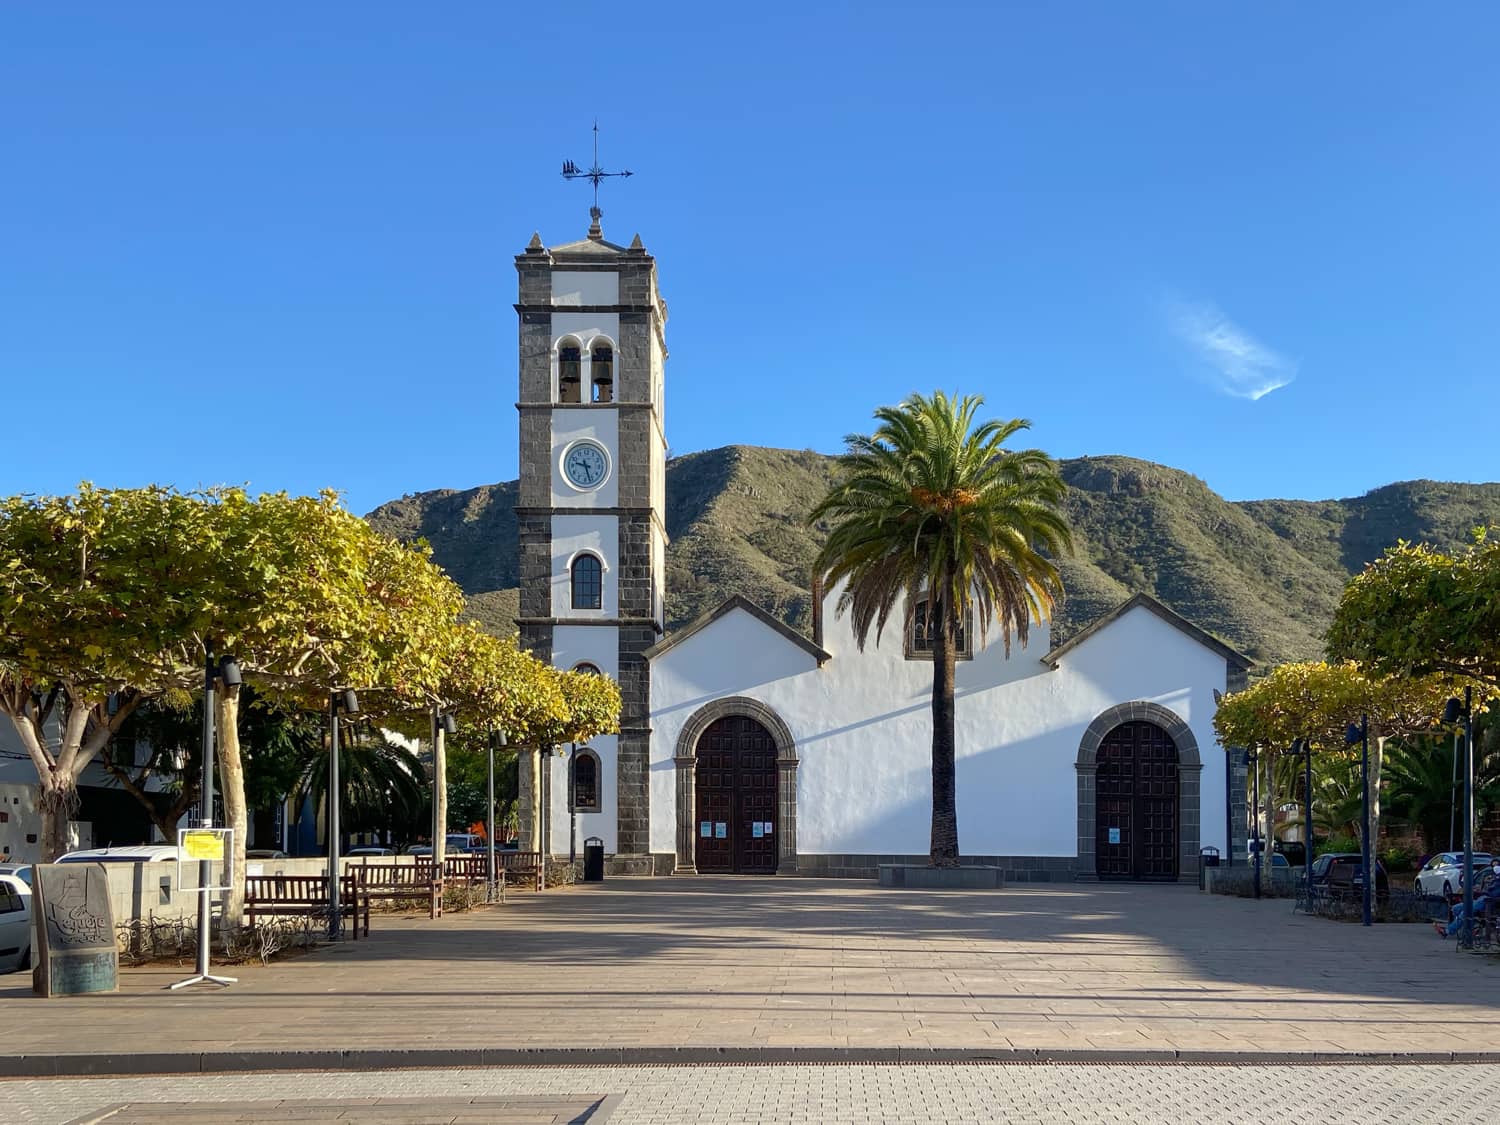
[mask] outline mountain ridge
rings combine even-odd
[[[1120,454],[1063,459],[1058,468],[1069,486],[1065,507],[1075,530],[1075,555],[1061,561],[1065,594],[1052,633],[1059,642],[1134,593],[1146,592],[1263,665],[1321,656],[1323,636],[1346,579],[1399,538],[1452,549],[1468,541],[1475,525],[1500,525],[1500,483],[1469,484],[1426,480],[1392,482],[1357,497],[1334,500],[1224,500],[1200,478],[1178,469]],[[823,533],[805,518],[833,481],[836,457],[815,452],[735,445],[676,456],[667,464],[667,618],[670,632],[738,592],[805,632],[810,620],[808,574]],[[376,528],[401,540],[427,539],[437,560],[470,596],[470,615],[495,632],[512,632],[517,606],[516,481],[460,489],[440,489],[406,496],[379,506],[366,517]]]

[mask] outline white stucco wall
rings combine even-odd
[[[552,302],[554,306],[587,306],[619,304],[619,281],[617,273],[601,271],[575,271],[553,270],[552,275]]]
[[[900,628],[893,628],[860,654],[847,619],[836,618],[832,594],[825,604],[825,647],[834,657],[820,669],[807,653],[743,611],[735,611],[653,660],[652,847],[658,852],[675,850],[675,748],[678,735],[693,713],[715,698],[737,694],[757,699],[778,713],[793,733],[799,753],[797,850],[803,854],[923,854],[930,847],[930,662],[904,659]],[[1119,703],[1148,699],[1174,711],[1193,729],[1204,765],[1201,777],[1203,842],[1222,845],[1224,772],[1211,730],[1212,689],[1225,687],[1225,661],[1145,609],[1138,607],[1069,653],[1055,671],[1039,661],[1050,646],[1047,628],[1034,628],[1028,648],[1014,647],[1008,659],[997,636],[957,668],[958,815],[961,849],[970,855],[1075,856],[1077,851],[1077,754],[1083,733],[1096,716]]]
[[[618,507],[618,467],[615,463],[618,447],[618,413],[610,409],[575,409],[559,408],[552,413],[551,459],[552,493],[555,506],[583,508]],[[608,475],[603,484],[589,491],[581,491],[565,480],[562,471],[562,460],[565,450],[576,442],[585,439],[594,441],[605,450],[609,464]]]
[[[606,676],[618,680],[619,646],[617,630],[612,626],[559,626],[553,629],[553,665],[562,669],[571,669],[584,660],[593,664]],[[616,799],[617,739],[613,736],[601,736],[588,744],[600,757],[600,812],[578,814],[578,843],[581,850],[583,840],[590,835],[604,839],[606,852],[616,852],[617,803]],[[566,854],[568,850],[568,810],[566,761],[553,761],[551,846],[554,854]]]
[[[552,516],[552,616],[557,617],[607,618],[616,616],[618,572],[616,560],[618,552],[618,516],[601,514],[559,515]],[[597,610],[573,609],[571,594],[571,563],[578,552],[591,551],[603,560],[601,608]]]

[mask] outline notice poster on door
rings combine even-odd
[[[712,835],[712,822],[703,820],[700,824],[700,836],[704,838],[710,838]]]
[[[1119,845],[1121,842],[1121,829],[1116,827],[1108,828],[1108,843],[1112,845]]]
[[[752,823],[752,837],[756,839],[763,838],[763,822],[757,821]]]
[[[715,822],[714,829],[715,838],[719,839],[723,839],[727,838],[727,822]]]
[[[763,834],[767,837],[771,836],[773,828],[772,822],[763,822]]]

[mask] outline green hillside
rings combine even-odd
[[[1402,538],[1457,547],[1477,524],[1500,524],[1500,484],[1467,485],[1425,481],[1397,483],[1349,500],[1227,502],[1196,477],[1167,467],[1126,457],[1100,456],[1061,462],[1078,550],[1062,564],[1067,596],[1053,634],[1060,640],[1134,592],[1147,592],[1262,663],[1315,657],[1347,575]],[[735,592],[745,595],[800,629],[808,626],[807,572],[822,536],[804,518],[832,481],[833,459],[815,452],[732,446],[675,458],[667,468],[668,588],[669,628],[688,622]],[[367,517],[377,528],[402,539],[426,537],[437,560],[469,592],[471,615],[496,632],[512,631],[517,605],[515,481],[460,491],[445,490],[412,495],[383,505]]]

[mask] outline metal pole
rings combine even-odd
[[[1458,797],[1459,770],[1460,750],[1462,736],[1455,731],[1452,749],[1452,782],[1450,794],[1450,837],[1448,851],[1453,852],[1456,848],[1456,832]]]
[[[495,798],[494,788],[495,752],[496,732],[491,732],[488,741],[487,810],[486,838],[487,842],[487,880],[492,898],[496,881]]]
[[[214,792],[215,717],[215,665],[211,647],[205,644],[205,663],[202,779],[202,803],[200,827],[213,828]],[[211,861],[204,860],[199,863],[200,886],[198,919],[199,933],[196,974],[201,978],[208,978],[211,935],[211,900],[208,888],[212,882]]]
[[[329,856],[329,923],[328,930],[330,941],[339,938],[341,905],[339,891],[340,820],[339,815],[340,781],[339,756],[339,722],[338,717],[339,691],[330,691],[330,755],[327,803],[327,821]]]
[[[1234,811],[1233,792],[1233,774],[1235,770],[1235,755],[1231,752],[1226,755],[1225,793],[1227,860],[1226,865],[1232,867],[1235,850]]]
[[[442,879],[445,873],[446,849],[446,777],[445,732],[442,713],[439,705],[434,704],[432,712],[433,732],[434,779],[433,794],[433,840],[432,855],[435,878]]]
[[[1363,876],[1362,899],[1362,924],[1369,927],[1373,921],[1373,903],[1375,876],[1372,861],[1373,842],[1370,837],[1371,822],[1370,811],[1368,718],[1366,714],[1361,720],[1360,733],[1362,752],[1362,799],[1363,803],[1362,822],[1362,862]]]
[[[1258,753],[1251,749],[1248,753],[1248,759],[1254,771],[1253,790],[1252,834],[1254,858],[1254,871],[1253,882],[1255,899],[1260,899],[1262,891],[1262,864],[1260,826],[1259,822],[1260,812],[1260,775]]]
[[[1304,857],[1304,871],[1308,897],[1308,909],[1311,913],[1313,885],[1312,871],[1313,851],[1313,806],[1311,745],[1310,740],[1304,738],[1301,743],[1305,758],[1304,789],[1304,822],[1305,826]]]
[[[1464,701],[1464,732],[1465,754],[1464,783],[1464,851],[1463,896],[1465,916],[1459,937],[1461,946],[1470,947],[1472,943],[1473,885],[1473,829],[1474,823],[1472,705],[1472,687],[1466,687]]]

